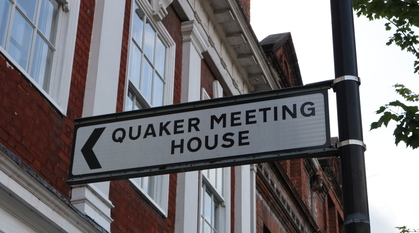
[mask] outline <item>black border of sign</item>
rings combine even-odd
[[[332,80],[297,87],[261,92],[227,97],[200,101],[177,104],[139,110],[75,119],[75,125],[70,164],[68,184],[79,184],[122,179],[145,176],[165,174],[212,168],[219,167],[234,166],[253,163],[308,157],[324,157],[337,155],[338,150],[331,145],[330,136],[329,107],[327,90],[332,87]],[[72,175],[75,145],[78,129],[83,127],[136,119],[152,117],[158,115],[165,115],[228,106],[268,100],[313,94],[314,93],[321,93],[324,97],[325,114],[326,136],[326,142],[324,145],[312,147],[278,151],[272,151],[254,154],[240,155],[231,156],[220,159],[212,159],[180,163],[127,169],[78,175]]]

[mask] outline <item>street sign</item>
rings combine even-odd
[[[82,183],[185,171],[216,167],[245,164],[301,156],[312,153],[325,153],[331,150],[329,127],[327,91],[324,87],[310,88],[305,87],[236,96],[161,107],[80,119],[76,119],[69,183]]]

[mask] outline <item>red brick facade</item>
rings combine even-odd
[[[0,83],[0,103],[1,101],[0,112],[1,119],[0,124],[0,143],[7,147],[11,151],[20,156],[23,162],[28,165],[50,184],[57,188],[59,192],[69,198],[69,186],[65,183],[68,172],[69,160],[68,156],[71,150],[72,132],[72,121],[65,117],[62,117],[60,113],[53,108],[50,104],[24,77],[5,60],[3,56],[0,56]],[[54,128],[58,130],[50,130]]]
[[[266,164],[259,164],[258,169],[257,184],[256,186],[259,194],[257,200],[257,232],[260,233],[276,232],[280,233],[295,232],[328,232],[333,233],[343,232],[342,228],[343,216],[341,204],[341,197],[340,188],[335,186],[330,180],[331,174],[327,172],[331,167],[322,163],[323,167],[317,167],[308,159],[298,159],[294,160],[290,160],[291,166],[291,171],[288,175],[282,163],[277,162]],[[324,159],[326,164],[335,159]],[[281,219],[287,219],[282,222]]]
[[[12,63],[6,61],[4,56],[0,56],[0,64],[1,68],[0,77],[0,97],[1,103],[0,110],[1,122],[0,120],[1,143],[18,156],[39,175],[60,192],[65,198],[70,198],[70,186],[66,183],[70,161],[70,156],[73,133],[73,119],[81,117],[85,87],[91,35],[95,1],[82,1],[80,7],[80,17],[74,57],[73,71],[67,116],[63,116],[26,78],[13,67]]]
[[[169,204],[167,218],[158,213],[151,203],[145,199],[135,187],[128,180],[112,181],[110,189],[110,200],[115,207],[112,209],[111,216],[114,221],[111,226],[111,231],[116,233],[135,232],[141,233],[156,232],[170,233],[174,232],[174,228],[176,205],[176,194],[177,174],[171,174],[169,184]],[[180,29],[180,20],[171,7],[168,7],[168,14],[162,22],[168,30],[176,44],[176,52],[175,75],[175,84],[181,81],[182,39]],[[117,110],[122,111],[124,96],[126,65],[129,40],[128,36],[130,19],[131,1],[128,0],[126,4],[125,18],[121,56],[121,68],[118,95],[118,103]],[[180,84],[176,84],[174,94],[175,103],[180,103]]]
[[[212,74],[211,71],[205,62],[206,61],[202,61],[201,64],[201,85],[210,97],[210,98],[214,98],[213,93],[213,83],[216,79],[215,78]]]
[[[257,176],[257,187],[259,195],[257,202],[257,233],[263,233],[278,232],[282,233],[291,232],[326,232],[333,233],[343,232],[342,227],[343,215],[341,202],[342,198],[338,162],[336,158],[327,158],[316,160],[307,158],[289,160],[259,165]],[[302,85],[301,77],[295,52],[290,33],[284,33],[269,36],[261,41],[261,45],[277,76],[280,84],[283,88]],[[278,222],[278,218],[287,220]]]
[[[251,8],[250,0],[238,0],[247,18],[250,19],[250,6]]]
[[[139,193],[128,180],[111,181],[110,194],[110,199],[115,207],[112,210],[111,216],[114,221],[111,226],[111,232],[118,233],[133,232],[140,233],[157,232],[170,233],[174,232],[175,206],[175,202],[171,201],[169,204],[168,217],[163,216],[142,196]],[[172,174],[170,178],[170,187],[169,200],[175,200],[176,192],[175,194],[176,186],[176,174]]]
[[[14,154],[38,176],[60,194],[73,212],[75,208],[69,203],[71,197],[71,186],[66,183],[69,173],[74,130],[74,120],[82,116],[88,70],[96,0],[81,0],[68,104],[65,116],[50,102],[4,55],[0,53],[0,144]],[[277,233],[298,232],[302,229],[306,229],[310,232],[341,233],[342,217],[341,197],[338,183],[330,183],[326,177],[336,178],[336,164],[326,160],[318,166],[308,159],[298,159],[257,165],[256,182],[256,233]],[[111,232],[120,233],[130,232],[145,233],[154,232],[175,233],[178,175],[171,174],[169,180],[169,199],[167,216],[163,216],[128,180],[110,181],[109,200],[113,206],[109,215],[113,220],[110,226]],[[167,14],[161,21],[175,43],[175,55],[173,104],[181,103],[182,78],[183,42],[181,29],[182,21],[185,21],[183,13],[171,4],[166,8]],[[120,57],[117,97],[115,112],[123,111],[126,92],[127,64],[129,50],[131,13],[132,0],[126,0],[123,27],[121,53],[115,55]],[[292,41],[287,41],[286,47],[279,48],[276,53],[268,54],[268,59],[277,58],[285,71],[282,76],[278,76],[283,87],[300,85],[301,78],[295,67],[294,54],[290,54]],[[217,78],[210,66],[204,58],[201,62],[201,86],[211,98],[215,97],[213,91],[213,83]],[[231,186],[230,233],[235,233],[236,188],[235,168],[231,168]],[[250,19],[250,0],[238,0],[246,16]],[[314,188],[321,180],[323,176],[323,182],[321,186]],[[289,67],[286,62],[292,62]],[[332,168],[333,172],[327,172]]]
[[[172,37],[176,45],[175,60],[175,66],[174,89],[173,104],[180,103],[181,88],[182,66],[182,43],[181,24],[181,20],[178,15],[175,11],[171,5],[168,9],[168,15],[163,19],[163,23]]]

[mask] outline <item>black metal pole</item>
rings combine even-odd
[[[352,0],[331,0],[332,27],[333,37],[335,73],[334,88],[337,99],[338,124],[339,130],[339,150],[341,159],[344,215],[344,223],[345,233],[370,233],[370,227],[367,191],[364,153],[365,147],[363,139],[359,92],[359,81],[357,67],[354,26],[352,4]]]

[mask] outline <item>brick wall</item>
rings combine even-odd
[[[203,60],[202,59],[201,66],[201,85],[205,90],[210,97],[210,98],[214,98],[213,93],[212,83],[216,80],[209,67],[205,61]]]
[[[110,188],[111,192],[110,199],[115,207],[111,210],[111,216],[114,221],[111,225],[111,232],[116,233],[131,233],[129,232],[141,233],[160,232],[165,233],[174,232],[175,209],[175,205],[174,201],[169,204],[168,217],[163,216],[157,212],[151,204],[143,198],[128,180],[119,180],[111,182]],[[169,200],[175,200],[176,180],[176,175],[171,175],[170,180],[170,187]]]
[[[310,192],[311,192],[310,187],[310,177],[309,173],[305,168],[303,159],[295,159],[289,161],[290,165],[290,172],[289,176],[292,183],[293,183],[294,187],[302,198],[305,204],[309,206],[310,205],[310,201],[309,200],[311,195]]]
[[[290,160],[290,174],[289,176],[291,181],[294,186],[294,187],[298,192],[301,196],[304,192],[303,188],[302,186],[304,181],[301,179],[302,177],[304,167],[303,164],[303,160],[301,159],[293,159],[295,160]]]
[[[343,214],[341,205],[337,196],[331,185],[322,170],[313,171],[313,166],[308,159],[296,159],[290,160],[290,174],[288,175],[285,170],[282,163],[264,163],[258,164],[257,175],[257,233],[264,233],[266,229],[272,232],[316,232],[317,229],[324,233],[335,233],[342,232],[341,226]],[[318,186],[314,185],[320,180],[315,180],[319,174],[324,177],[322,185]]]
[[[169,184],[169,201],[167,217],[161,215],[156,210],[140,193],[128,180],[120,180],[111,182],[109,199],[115,207],[111,211],[111,216],[114,221],[111,225],[111,232],[119,233],[134,232],[139,233],[160,232],[165,233],[174,232],[174,228],[176,205],[176,194],[177,174],[171,174]],[[180,87],[182,63],[182,40],[180,27],[181,23],[178,17],[170,5],[168,8],[168,14],[162,21],[168,31],[172,37],[176,44],[176,51],[174,97],[174,103],[180,103]],[[130,19],[131,1],[129,0],[126,3],[121,59],[120,74],[118,89],[118,96],[117,111],[122,111],[125,97],[124,93],[126,73],[126,64],[128,53]]]
[[[241,5],[244,12],[248,19],[250,20],[250,1],[252,0],[238,0],[238,1]]]
[[[76,39],[76,45],[67,116],[63,116],[31,83],[31,82],[6,61],[4,57],[0,55],[0,143],[16,154],[19,158],[65,197],[69,199],[70,187],[66,183],[70,161],[70,157],[73,132],[73,119],[81,116],[82,112],[88,54],[90,42],[95,1],[81,1],[80,14],[81,22],[78,26],[78,35]]]
[[[262,198],[257,198],[256,200],[257,212],[257,233],[263,233],[267,232],[278,233],[284,233],[283,229],[285,229],[278,223],[277,219],[275,219],[274,215],[275,215],[269,207],[268,203],[264,202]]]
[[[280,163],[287,175],[290,176],[290,160],[284,160],[280,161]]]
[[[123,110],[124,105],[125,101],[125,90],[126,76],[127,76],[126,72],[128,56],[129,52],[128,49],[130,41],[129,34],[130,25],[131,17],[131,10],[132,4],[131,0],[126,0],[125,5],[124,19],[123,34],[120,58],[120,72],[118,84],[117,101],[116,112],[122,112]]]
[[[173,103],[180,103],[181,94],[182,60],[182,51],[183,47],[182,44],[181,21],[179,17],[174,10],[172,4],[167,8],[168,14],[162,21],[166,28],[170,34],[176,45],[175,56],[175,65],[174,90]]]

